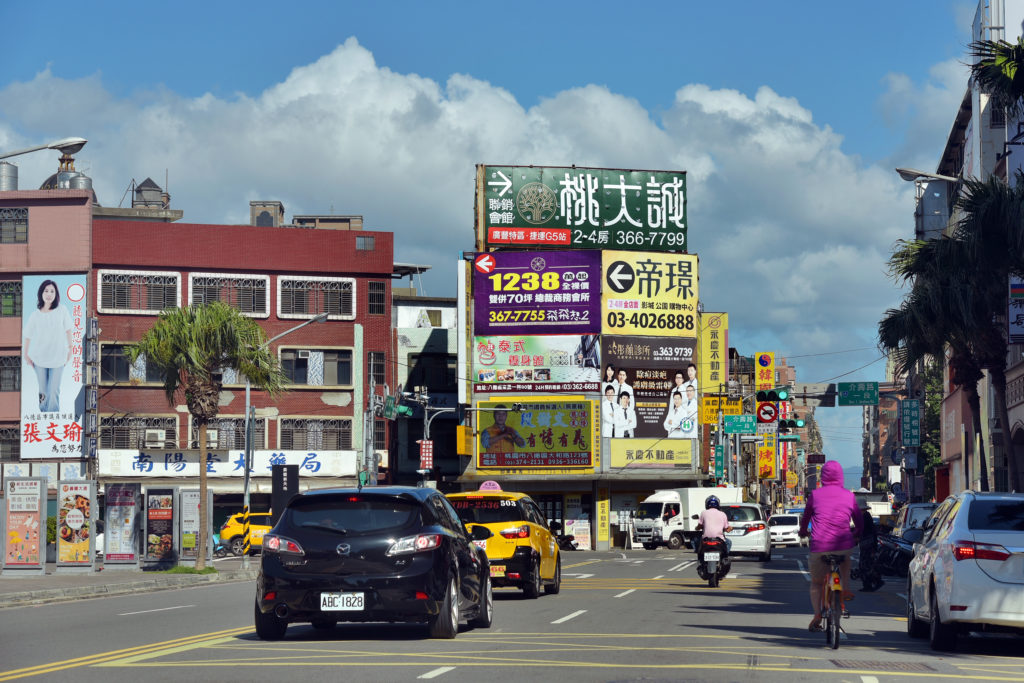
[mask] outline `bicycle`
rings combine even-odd
[[[826,643],[834,649],[838,649],[841,629],[840,620],[849,616],[845,608],[845,603],[843,597],[844,587],[841,580],[840,565],[844,559],[843,555],[828,554],[821,557],[822,561],[830,565],[829,571],[825,576],[822,590],[821,613],[825,623],[825,630]]]

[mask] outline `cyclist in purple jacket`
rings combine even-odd
[[[846,601],[853,599],[854,594],[849,591],[850,581],[851,556],[858,543],[862,528],[862,516],[854,494],[843,487],[843,473],[841,464],[831,459],[823,465],[821,472],[821,486],[808,494],[805,509],[801,518],[799,535],[805,538],[808,534],[808,524],[812,529],[809,547],[810,597],[814,613],[809,629],[813,631],[818,629],[822,618],[820,607],[823,580],[827,569],[821,557],[831,554],[844,556],[840,569]]]

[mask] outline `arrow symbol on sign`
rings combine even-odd
[[[618,292],[625,292],[631,285],[634,278],[634,274],[631,268],[626,264],[622,262],[617,262],[607,277],[609,282]],[[625,272],[622,271],[625,267]]]
[[[488,186],[500,186],[501,188],[497,195],[501,196],[512,187],[512,181],[500,171],[496,171],[497,175],[501,177],[502,181],[492,181],[488,182]]]
[[[490,273],[494,268],[496,264],[494,257],[489,254],[484,254],[476,258],[475,265],[477,270],[485,274]]]

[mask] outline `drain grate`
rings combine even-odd
[[[850,660],[830,660],[834,666],[844,669],[860,669],[881,670],[901,672],[934,672],[937,670],[927,664],[920,662],[902,662],[880,661]]]

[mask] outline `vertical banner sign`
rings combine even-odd
[[[601,370],[600,348],[597,334],[530,336],[511,333],[505,335],[474,338],[473,365],[473,388],[475,392],[559,393],[593,392],[598,390]]]
[[[198,541],[201,509],[199,489],[193,490],[181,490],[180,495],[181,508],[180,513],[180,531],[181,557],[196,560],[198,556]]]
[[[138,518],[139,513],[138,506],[140,491],[140,484],[107,484],[105,498],[106,521],[104,531],[104,564],[127,563],[138,563],[138,531],[139,527]]]
[[[45,515],[46,481],[40,478],[8,478],[5,482],[5,492],[6,512],[4,529],[6,534],[3,561],[4,568],[21,568],[28,569],[45,567],[44,545],[46,532]]]
[[[724,479],[724,467],[725,463],[724,448],[724,444],[717,444],[715,447],[715,460],[714,469],[715,473],[714,476],[719,479]]]
[[[146,495],[146,549],[145,560],[157,562],[167,561],[175,559],[174,537],[175,517],[175,489],[171,488],[164,489],[148,489]]]
[[[775,387],[775,373],[774,352],[758,352],[755,356],[755,389],[758,391],[765,390],[769,390]]]
[[[1011,276],[1009,282],[1008,311],[1007,319],[1008,323],[1008,344],[1024,344],[1024,279]]]
[[[86,293],[86,274],[23,276],[23,292],[21,380],[21,426],[20,453],[22,459],[81,457],[85,401],[85,386],[83,351],[87,310]]]
[[[757,449],[758,457],[758,479],[773,479],[777,477],[776,464],[776,449],[777,439],[774,433],[760,434],[761,439],[758,443]],[[755,390],[769,390],[775,387],[775,365],[773,352],[758,352],[755,356]],[[758,422],[769,422],[769,420],[763,420],[761,406],[766,404],[758,404]],[[773,419],[777,419],[777,409]]]
[[[921,404],[920,400],[914,399],[903,400],[901,407],[901,426],[902,424],[901,437],[902,445],[908,447],[921,447]]]
[[[613,249],[663,251],[683,251],[687,249],[686,172],[617,169],[522,166],[477,166],[478,242],[489,247],[570,247],[574,249]]]
[[[770,479],[774,479],[777,477],[776,462],[776,436],[772,433],[767,433],[760,436],[761,441],[759,442],[757,450],[758,454],[758,478],[763,480]]]
[[[596,540],[599,542],[607,542],[609,539],[610,525],[610,494],[608,488],[598,488],[597,505],[597,531]]]
[[[434,465],[433,440],[422,439],[418,441],[420,449],[420,462],[419,469],[424,470],[429,470],[433,469]]]
[[[507,403],[483,401],[477,405],[480,409],[478,433],[478,469],[511,468],[594,468],[599,444],[595,443],[597,434],[595,417],[596,406],[594,401],[580,399],[576,400],[553,399],[523,403],[521,411],[512,411]]]
[[[699,299],[698,274],[698,259],[696,255],[643,252],[603,251],[602,334],[697,338],[698,334],[697,304]]]
[[[271,499],[271,523],[276,524],[290,499],[299,492],[299,464],[273,464],[271,468],[271,482],[272,486]]]
[[[579,333],[600,333],[601,256],[599,252],[575,251],[482,252],[475,255],[473,277],[474,307],[474,334],[479,335],[503,334],[510,331],[521,335]]]
[[[58,485],[57,534],[57,558],[58,566],[89,566],[92,562],[92,548],[95,529],[93,510],[95,506],[95,481],[59,481]]]
[[[728,313],[711,313],[705,312],[701,314],[699,363],[700,375],[704,383],[705,393],[724,393],[729,375],[729,366]]]
[[[603,438],[659,438],[682,439],[697,437],[699,379],[695,355],[695,340],[658,337],[606,336],[602,337],[602,356],[605,362],[600,390],[601,398],[601,434]]]

